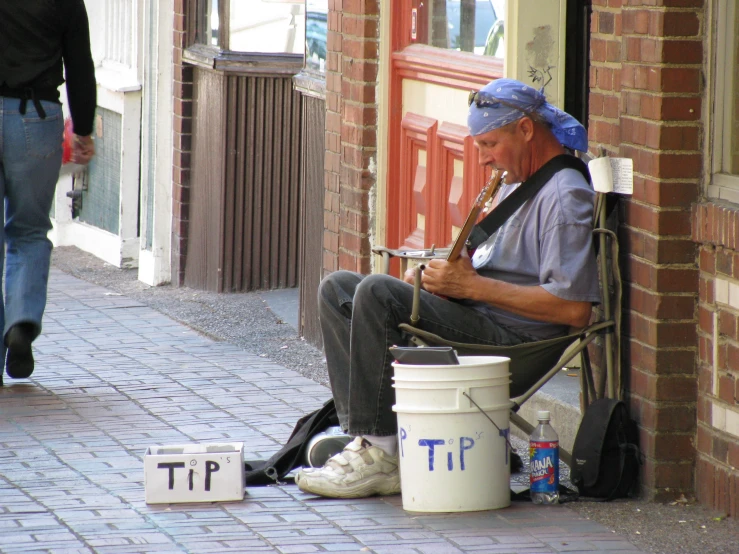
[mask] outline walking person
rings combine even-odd
[[[0,304],[0,327],[3,331],[2,352],[7,374],[12,378],[28,378],[35,369],[31,343],[40,333],[47,296],[47,288],[52,245],[46,234],[52,227],[49,215],[61,165],[64,120],[58,87],[65,82],[74,132],[71,162],[86,165],[95,153],[91,135],[96,104],[96,84],[90,44],[88,18],[83,0],[1,0],[0,5],[0,192],[4,200],[3,224],[0,228],[0,278],[4,278],[4,295]]]

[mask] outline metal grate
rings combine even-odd
[[[87,177],[88,189],[83,193],[81,205],[78,213],[80,221],[108,231],[115,234],[119,234],[121,171],[121,126],[122,116],[115,112],[98,107],[96,119],[97,123],[94,134],[96,154],[89,163]]]
[[[280,288],[297,286],[299,232],[300,178],[301,95],[293,90],[291,78],[229,77],[227,103],[227,119],[229,143],[234,155],[226,157],[226,196],[224,219],[224,291]]]

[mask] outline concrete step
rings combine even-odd
[[[571,451],[581,418],[580,408],[542,391],[538,392],[522,405],[518,413],[529,422],[536,424],[538,410],[546,410],[550,412],[552,426],[559,436],[561,448]],[[514,426],[511,426],[511,433],[515,436],[527,440],[528,436]]]
[[[546,410],[550,412],[552,426],[559,436],[561,446],[567,450],[571,451],[581,418],[580,405],[580,376],[578,368],[568,368],[561,371],[519,408],[519,414],[532,424],[536,424],[538,410]],[[512,426],[511,433],[520,438],[528,439],[522,431]]]

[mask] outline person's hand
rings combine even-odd
[[[415,275],[417,268],[410,268],[405,271],[405,272],[402,280],[407,283],[413,285],[414,285],[415,281]]]
[[[75,134],[72,146],[71,162],[75,164],[87,165],[94,155],[95,153],[95,148],[92,136],[80,136]]]
[[[422,283],[425,290],[440,296],[463,299],[471,297],[470,291],[478,274],[473,267],[471,261],[464,252],[457,260],[450,262],[439,259],[430,260],[426,266],[422,276]]]

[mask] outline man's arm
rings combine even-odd
[[[464,256],[453,262],[447,262],[443,260],[430,260],[423,274],[422,281],[424,289],[433,293],[453,298],[466,299],[483,302],[522,316],[535,320],[567,325],[574,327],[583,327],[589,323],[592,307],[591,302],[566,300],[553,295],[540,286],[521,286],[481,276],[475,271],[468,257]]]
[[[88,19],[84,4],[81,0],[73,0],[70,4],[70,9],[68,26],[63,39],[62,54],[64,62],[68,100],[74,127],[75,139],[73,143],[73,150],[72,161],[79,164],[85,164],[89,162],[95,151],[92,138],[93,122],[96,105],[96,84],[93,60],[90,47],[89,28]]]

